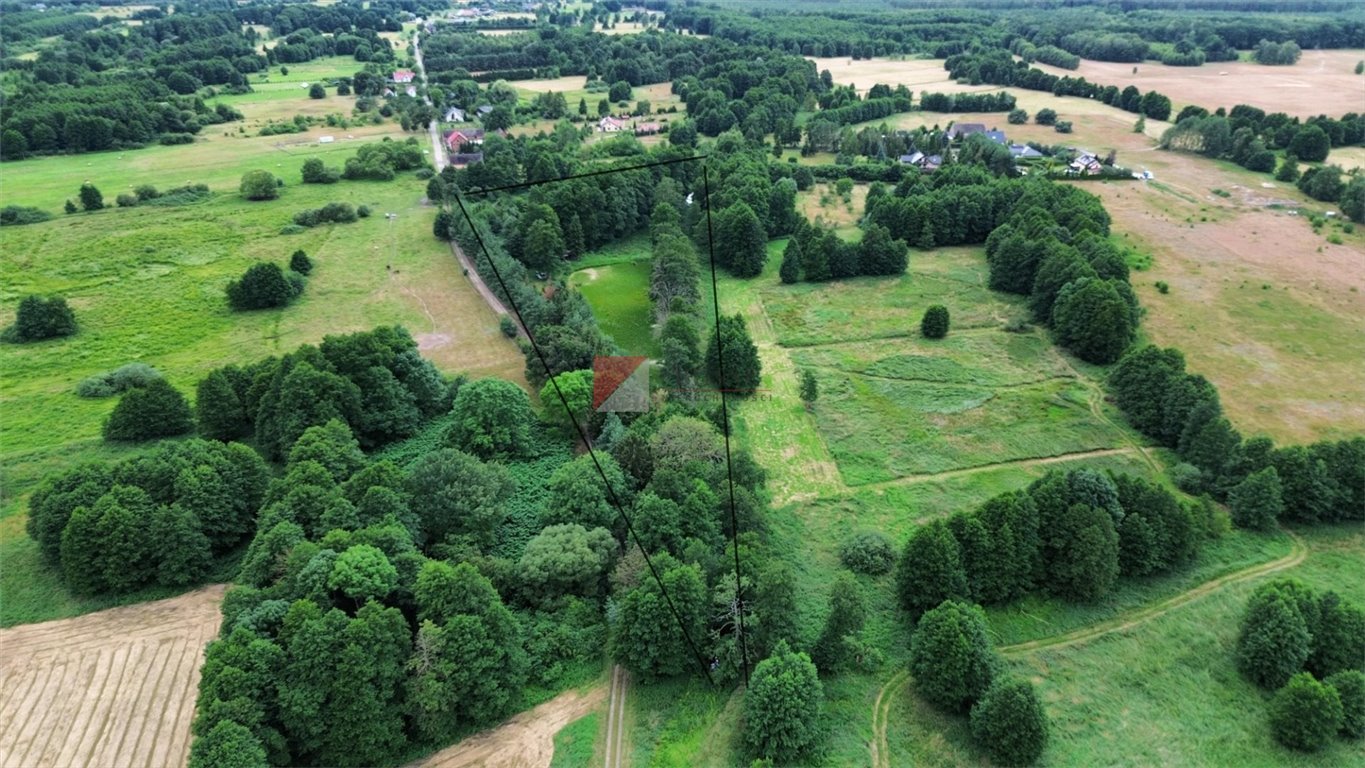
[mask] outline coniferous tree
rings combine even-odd
[[[855,579],[846,572],[836,577],[831,589],[829,614],[821,634],[812,650],[812,660],[818,668],[827,673],[839,670],[848,660],[850,644],[848,640],[861,632],[865,616],[864,602]]]
[[[79,194],[79,198],[83,209],[88,212],[98,210],[104,208],[103,198],[101,193],[92,183],[87,181],[80,187]]]
[[[1031,683],[1023,679],[1011,678],[994,682],[983,697],[971,710],[970,721],[973,738],[986,747],[994,762],[1000,765],[1021,766],[1035,763],[1046,747],[1049,731],[1048,719]]]
[[[931,339],[941,339],[947,335],[950,323],[949,309],[942,305],[935,304],[930,306],[923,315],[920,328],[922,336]]]
[[[780,280],[786,284],[791,284],[799,281],[801,276],[801,250],[796,238],[792,237],[784,249],[783,258],[779,272]]]
[[[1228,504],[1233,522],[1239,527],[1260,530],[1272,530],[1284,510],[1280,480],[1275,466],[1269,466],[1248,476],[1230,491],[1228,498]]]
[[[995,663],[984,614],[978,606],[947,600],[922,615],[911,638],[910,667],[916,689],[929,702],[950,712],[965,712],[987,692],[993,678]]]
[[[1310,654],[1312,638],[1308,624],[1293,599],[1281,592],[1278,584],[1272,583],[1257,589],[1248,602],[1237,644],[1237,665],[1244,675],[1261,687],[1278,688],[1302,668]]]
[[[4,331],[3,336],[6,341],[27,342],[72,335],[78,330],[74,314],[64,299],[59,296],[45,297],[30,294],[21,300],[16,313],[16,323]]]
[[[708,341],[705,360],[707,373],[713,382],[728,391],[743,395],[752,394],[760,383],[762,367],[757,350],[748,332],[746,323],[741,315],[737,314],[732,317],[722,317],[718,333],[711,335]]]
[[[924,524],[913,531],[903,550],[897,569],[897,588],[901,603],[913,616],[917,616],[947,600],[967,598],[968,594],[966,576],[961,563],[958,544],[943,521],[937,520]]]

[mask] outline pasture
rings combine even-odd
[[[1010,663],[1014,670],[1033,679],[1053,724],[1053,740],[1046,760],[1053,765],[1136,763],[1192,764],[1215,754],[1226,764],[1257,766],[1360,764],[1365,758],[1365,744],[1335,739],[1322,754],[1305,755],[1287,750],[1272,739],[1267,721],[1269,695],[1243,678],[1235,668],[1234,646],[1247,597],[1267,577],[1237,583],[1163,614],[1138,627],[1087,644],[1017,656]],[[1298,579],[1314,589],[1331,589],[1357,604],[1365,602],[1365,536],[1358,527],[1300,531],[1308,546],[1307,560],[1273,575]]]
[[[1358,434],[1365,428],[1365,380],[1356,373],[1365,362],[1365,348],[1357,342],[1365,328],[1365,276],[1358,257],[1365,248],[1365,231],[1345,232],[1337,222],[1314,231],[1306,215],[1336,208],[1310,199],[1293,187],[1226,162],[1157,149],[1157,140],[1170,124],[1147,119],[1144,133],[1133,133],[1136,115],[1090,100],[1008,88],[1030,115],[1047,106],[1074,124],[1074,134],[1058,134],[1049,126],[1006,124],[1004,113],[908,113],[887,118],[889,126],[902,129],[975,121],[1005,131],[1012,141],[1079,147],[1102,154],[1115,150],[1118,164],[1154,173],[1151,183],[1093,182],[1085,187],[1102,198],[1113,219],[1113,230],[1124,244],[1151,258],[1151,269],[1134,275],[1133,284],[1146,308],[1142,334],[1152,343],[1182,348],[1192,369],[1210,378],[1219,388],[1232,422],[1247,435],[1266,434],[1280,441],[1300,442]],[[905,83],[916,90],[952,91],[940,61],[819,60],[821,66],[845,62],[846,81]],[[1348,77],[1358,52],[1309,51],[1295,68],[1242,64],[1268,74],[1297,70],[1316,56],[1346,56]],[[1334,150],[1327,162],[1356,163],[1357,149]],[[1157,281],[1170,285],[1168,295],[1157,292]],[[1270,108],[1288,110],[1289,103],[1280,101]]]
[[[1033,66],[1060,76],[1083,77],[1092,82],[1122,88],[1131,84],[1143,91],[1155,90],[1171,98],[1177,109],[1192,103],[1210,109],[1246,104],[1272,112],[1281,112],[1304,118],[1326,113],[1335,116],[1351,111],[1359,111],[1363,87],[1361,77],[1353,72],[1356,63],[1365,58],[1365,51],[1358,50],[1305,50],[1298,63],[1288,66],[1266,66],[1251,61],[1210,62],[1198,67],[1171,67],[1150,60],[1137,66],[1128,63],[1106,62],[1083,59],[1077,71],[1038,64]]]
[[[615,340],[625,354],[655,357],[659,354],[658,345],[654,335],[652,309],[649,297],[650,260],[637,260],[596,267],[589,267],[573,272],[568,283],[580,291],[593,309],[603,332]]]
[[[79,617],[0,631],[5,657],[0,663],[0,710],[7,724],[0,732],[0,765],[184,765],[190,753],[190,730],[205,644],[216,636],[220,619],[218,608],[225,588],[217,584],[168,600],[118,608]]]

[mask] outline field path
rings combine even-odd
[[[625,702],[629,688],[629,673],[619,665],[613,665],[607,713],[606,728],[605,768],[620,768],[624,751],[625,711]]]
[[[1307,557],[1308,547],[1300,537],[1286,529],[1292,541],[1290,554],[1280,559],[1252,566],[1211,580],[1165,600],[1133,610],[1115,618],[1064,634],[997,648],[1002,654],[1014,656],[1047,649],[1055,649],[1081,644],[1108,634],[1133,628],[1228,586],[1297,566]]]
[[[987,463],[971,467],[958,468],[934,473],[914,474],[888,480],[847,487],[849,493],[867,489],[876,489],[938,481],[965,476],[1006,467],[1015,467],[1019,468],[1046,465],[1109,456],[1130,454],[1141,450],[1139,447],[1125,447],[1088,450],[1042,457],[1038,457]]]
[[[465,274],[477,292],[498,316],[511,317],[517,325],[519,334],[523,337],[527,337],[527,333],[516,315],[510,313],[503,303],[486,284],[468,255],[452,240],[449,244],[453,254],[459,262]],[[432,145],[432,155],[435,166],[438,171],[444,168],[447,162],[438,121],[434,120],[428,124],[428,132]],[[416,30],[413,37],[414,56],[419,77],[425,86],[427,79],[422,53],[420,47],[420,30]],[[428,106],[432,105],[429,95],[424,95],[424,99]]]
[[[171,599],[116,608],[72,618],[0,630],[0,766],[184,766],[189,756],[190,730],[205,645],[216,636],[221,618],[218,610],[226,585],[212,585]]]
[[[1129,611],[1117,617],[1063,634],[997,648],[1005,656],[1018,656],[1042,650],[1065,648],[1085,643],[1113,633],[1129,630],[1231,585],[1261,577],[1300,565],[1310,552],[1305,542],[1297,535],[1286,529],[1292,541],[1291,553],[1280,559],[1255,565],[1211,580],[1165,600]],[[873,737],[869,747],[873,768],[889,768],[890,764],[887,742],[887,728],[892,700],[910,682],[909,671],[901,670],[892,676],[879,691],[873,710]]]
[[[408,768],[463,768],[467,766],[479,766],[485,768],[545,768],[550,765],[554,750],[553,736],[561,729],[601,705],[608,694],[603,685],[597,685],[585,694],[575,690],[568,691],[530,710],[517,714],[499,726],[470,737],[417,763]]]

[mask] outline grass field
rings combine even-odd
[[[360,331],[382,324],[403,324],[441,370],[522,380],[522,355],[499,331],[494,313],[473,292],[447,247],[430,236],[432,209],[421,204],[422,183],[410,177],[392,182],[343,182],[332,186],[289,185],[276,202],[246,202],[234,191],[220,191],[201,204],[178,207],[142,206],[61,217],[42,224],[6,228],[0,266],[10,277],[0,295],[0,312],[10,318],[20,297],[31,292],[64,294],[75,310],[81,331],[69,339],[0,347],[0,363],[8,373],[0,382],[0,460],[4,470],[0,512],[0,589],[5,595],[0,624],[42,620],[165,595],[149,593],[109,600],[84,600],[68,595],[52,573],[38,564],[36,548],[24,535],[23,500],[42,477],[80,462],[126,456],[140,449],[105,446],[100,439],[100,426],[116,399],[79,399],[73,389],[81,379],[134,361],[151,364],[191,398],[196,383],[209,369],[229,363],[243,363],[319,341],[326,334]],[[303,296],[288,309],[231,314],[222,295],[225,284],[258,259],[284,264],[294,249],[306,250],[316,265]],[[376,215],[351,224],[323,226],[292,235],[278,234],[295,211],[336,200],[371,206]],[[45,174],[56,165],[19,163],[9,173],[43,169],[29,186],[12,177],[7,189],[29,191],[52,181]]]
[[[1126,244],[1153,258],[1151,270],[1135,274],[1133,283],[1147,311],[1143,329],[1146,340],[1184,350],[1190,367],[1215,382],[1234,424],[1247,435],[1266,434],[1280,441],[1305,442],[1325,438],[1336,439],[1365,431],[1365,380],[1356,373],[1365,363],[1365,347],[1357,341],[1365,330],[1365,270],[1360,269],[1359,254],[1365,250],[1365,229],[1346,234],[1337,223],[1313,231],[1304,213],[1330,211],[1333,206],[1308,199],[1294,187],[1224,162],[1156,149],[1157,140],[1170,124],[1147,119],[1144,133],[1133,133],[1134,115],[1089,99],[1061,98],[1037,91],[1007,89],[1031,115],[1046,106],[1075,124],[1074,134],[1060,135],[1045,125],[1006,125],[1004,113],[952,114],[914,112],[887,118],[891,126],[904,129],[960,122],[981,122],[1006,131],[1011,140],[1075,146],[1103,154],[1114,149],[1120,165],[1153,172],[1155,179],[1149,183],[1107,182],[1085,186],[1103,199],[1114,220],[1113,230]],[[1176,92],[1143,78],[1169,69],[1169,76],[1212,75],[1220,94],[1246,74],[1264,102],[1249,99],[1250,91],[1233,89],[1241,101],[1292,113],[1297,99],[1312,98],[1323,90],[1274,83],[1323,71],[1342,71],[1359,91],[1359,78],[1350,74],[1360,52],[1310,51],[1296,67],[1265,67],[1253,64],[1210,64],[1194,69],[1143,64],[1135,81],[1130,66],[1084,62],[1082,67],[1121,67],[1122,82],[1159,90],[1179,102]],[[817,67],[830,68],[837,82],[905,84],[916,91],[995,90],[987,86],[961,86],[948,80],[939,60],[876,60],[818,59]],[[1351,148],[1337,150],[1347,167],[1359,163],[1358,153]],[[1218,77],[1217,70],[1235,66],[1239,76]],[[1157,280],[1170,285],[1169,295],[1155,290]],[[1325,110],[1317,97],[1312,115]],[[1212,108],[1224,100],[1200,104]]]
[[[625,354],[658,357],[659,350],[653,327],[653,309],[649,297],[649,284],[652,265],[650,260],[648,238],[641,236],[614,244],[597,252],[585,254],[570,277],[569,284],[581,292],[593,309],[601,329],[617,343]]]
[[[1197,764],[1216,754],[1219,764],[1254,766],[1307,765],[1359,765],[1365,762],[1365,743],[1336,740],[1323,752],[1308,756],[1286,750],[1273,741],[1266,721],[1269,696],[1240,676],[1234,665],[1235,640],[1247,597],[1262,580],[1237,584],[1165,614],[1140,627],[1081,646],[1053,651],[1041,651],[1012,663],[1017,671],[1034,679],[1052,721],[1054,737],[1044,762],[1049,765],[1142,764]],[[1315,588],[1336,590],[1355,604],[1365,604],[1365,533],[1358,527],[1301,531],[1310,546],[1305,563],[1276,575],[1296,578]]]

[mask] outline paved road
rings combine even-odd
[[[450,247],[475,289],[495,313],[501,316],[510,316],[517,325],[519,333],[523,338],[527,336],[526,330],[481,277],[473,262],[454,241],[450,241]],[[434,165],[439,171],[447,165],[446,152],[439,129],[439,120],[433,120],[428,126],[428,133],[431,141]],[[418,75],[425,86],[427,79],[420,44],[420,29],[413,32],[414,54]],[[424,89],[424,101],[430,106],[434,106]]]

